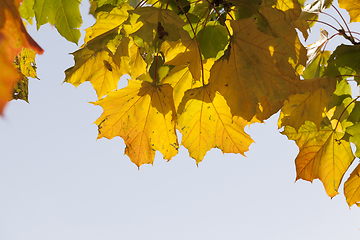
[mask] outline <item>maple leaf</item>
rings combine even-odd
[[[227,45],[229,37],[228,33],[225,27],[219,24],[209,22],[203,29],[197,33],[197,39],[200,43],[200,48],[201,52],[205,59],[211,58],[215,58],[217,59],[223,55],[226,44]]]
[[[305,69],[302,74],[302,77],[305,79],[318,78],[324,76],[324,73],[326,68],[328,64],[328,60],[331,54],[331,52],[329,51],[320,51],[317,55],[312,61]]]
[[[59,33],[69,41],[72,42],[77,43],[81,35],[81,34],[78,28],[82,25],[82,19],[80,13],[79,7],[80,1],[76,0],[37,0],[34,2],[33,9],[35,14],[37,26],[38,30],[42,24],[50,23],[55,26]]]
[[[342,139],[345,133],[336,119],[332,120],[330,125],[324,126],[319,131],[314,123],[307,121],[297,132],[293,127],[286,126],[283,132],[290,140],[294,140],[299,148],[300,151],[295,160],[297,175],[297,179],[304,179],[312,182],[316,178],[320,179],[324,186],[327,194],[331,197],[333,197],[338,194],[338,188],[341,182],[343,176],[354,159],[351,149],[350,143]]]
[[[284,106],[282,107],[278,123],[279,128],[285,126],[290,126],[298,130],[306,121],[310,121],[315,123],[315,125],[319,128],[322,120],[325,116],[327,112],[327,108],[329,103],[332,99],[332,95],[335,90],[336,86],[336,78],[325,77],[324,78],[320,78],[302,81],[300,87],[302,92],[294,95],[289,96],[289,99],[284,102]]]
[[[288,56],[286,52],[277,51],[278,49],[283,50],[276,38],[261,32],[253,19],[245,19],[237,21],[230,21],[234,34],[231,38],[230,44],[227,51],[224,56],[215,63],[211,70],[210,83],[214,85],[216,90],[225,98],[230,108],[233,115],[241,117],[249,121],[257,114],[259,120],[264,120],[281,108],[283,102],[291,93],[295,93],[297,88],[295,83],[297,82],[294,72],[294,70],[289,63],[284,65],[288,58],[283,56]],[[290,73],[290,76],[283,75],[284,72]],[[284,67],[281,70],[277,67]],[[292,72],[288,69],[292,68]],[[261,114],[257,113],[259,110]]]
[[[162,83],[166,83],[170,84],[173,88],[173,95],[175,107],[177,109],[184,96],[185,92],[190,89],[201,87],[202,83],[199,81],[195,81],[191,73],[188,65],[180,65],[174,67],[163,80]],[[215,59],[207,59],[203,61],[204,77],[205,84],[207,84],[210,76],[210,70],[214,63]]]
[[[178,109],[178,127],[183,136],[181,144],[189,150],[190,157],[194,158],[197,164],[201,162],[207,151],[215,147],[220,148],[225,153],[240,153],[243,155],[249,149],[249,145],[253,142],[249,135],[244,132],[244,127],[249,123],[240,117],[232,117],[230,110],[226,103],[225,99],[218,93],[212,91],[209,86],[204,86],[186,91],[182,101]]]
[[[132,10],[128,12],[130,13],[129,24],[128,25],[124,25],[124,29],[127,34],[133,34],[141,38],[147,44],[155,46],[154,41],[156,42],[160,39],[174,41],[180,39],[182,32],[186,32],[182,28],[185,24],[184,22],[177,14],[170,10],[152,7],[143,7]]]
[[[190,38],[190,35],[186,32],[184,32],[180,40],[176,41],[169,41],[165,40],[162,44],[160,49],[163,53],[165,57],[165,63],[171,65],[177,66],[178,65],[189,65],[189,69],[195,81],[200,81],[200,79],[202,68],[202,57],[199,52],[197,40],[194,38]]]
[[[347,75],[356,75],[354,74],[360,75],[360,45],[347,45],[341,44],[343,45],[338,46],[334,52],[333,52],[328,61],[328,66],[324,74],[330,76],[337,76],[346,75],[345,78],[350,77]]]
[[[153,163],[156,150],[160,151],[165,159],[169,160],[178,153],[178,144],[175,129],[175,121],[176,115],[172,98],[172,87],[168,84],[156,85],[150,82],[135,80],[129,80],[127,87],[110,93],[104,98],[94,103],[96,105],[100,105],[103,109],[103,113],[99,119],[95,122],[98,126],[99,130],[99,134],[98,138],[104,137],[110,139],[116,136],[120,136],[124,139],[126,146],[125,152],[137,166],[141,166],[142,164]]]
[[[338,3],[339,3],[339,7],[345,9],[349,12],[350,18],[350,22],[359,22],[360,20],[360,0],[339,0]]]
[[[0,113],[2,115],[5,104],[12,99],[12,96],[15,83],[23,78],[17,69],[13,65],[14,58],[20,53],[23,48],[28,48],[33,50],[37,53],[41,54],[43,51],[39,45],[30,37],[25,28],[20,17],[19,10],[20,1],[10,0],[4,0],[0,2],[0,72],[2,73],[0,79]]]
[[[118,65],[114,63],[113,56],[112,52],[100,41],[96,38],[87,44],[84,48],[80,49],[73,53],[75,61],[75,66],[70,68],[65,71],[66,77],[64,81],[72,84],[76,87],[86,81],[90,81],[96,91],[99,99],[111,91],[117,89],[117,84],[120,78],[123,74],[122,70]],[[117,34],[116,30],[113,34],[114,38]]]
[[[90,41],[91,40],[101,35],[106,33],[111,32],[115,29],[116,29],[120,30],[122,23],[128,19],[129,15],[128,10],[132,10],[133,9],[129,4],[125,3],[120,6],[116,7],[115,7],[109,12],[104,11],[100,11],[100,12],[96,14],[96,22],[93,26],[86,29],[86,35],[84,41],[84,45]]]
[[[357,165],[357,166],[350,175],[350,176],[347,180],[344,185],[344,194],[346,198],[346,200],[349,206],[350,207],[355,204],[360,207],[360,164]]]

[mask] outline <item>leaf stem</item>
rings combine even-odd
[[[354,39],[348,25],[341,14],[336,7],[332,4],[331,5],[336,11],[339,15],[340,17],[343,21],[344,22],[347,29],[350,35],[351,40],[353,40],[350,42],[354,43]]]
[[[330,24],[327,23],[322,21],[316,20],[307,20],[305,21],[312,22],[316,22],[324,24],[330,27],[339,32],[339,30]]]
[[[224,19],[221,18],[221,15],[214,5],[208,0],[206,0],[208,3],[218,15],[219,18],[225,27],[229,35],[230,36],[231,36],[230,31],[225,23]]]
[[[345,112],[349,106],[353,103],[359,98],[360,98],[360,96],[358,96],[350,102],[344,109],[340,115],[338,120],[335,126],[334,130],[336,130],[338,126],[338,124],[339,124],[342,117]]]
[[[201,66],[202,80],[202,84],[205,85],[204,74],[204,70],[202,58],[202,55],[198,39],[197,39],[195,30],[194,29],[188,16],[181,5],[179,4],[178,3],[178,7],[181,9],[185,16],[187,20],[188,21],[194,35],[194,38],[197,44],[197,46],[199,54]]]

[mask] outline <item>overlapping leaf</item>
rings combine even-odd
[[[319,128],[322,120],[325,116],[328,109],[327,108],[329,103],[332,99],[332,94],[335,90],[336,82],[336,78],[325,77],[323,78],[319,78],[308,80],[303,81],[300,87],[302,92],[294,95],[291,95],[288,100],[285,101],[281,111],[278,124],[279,128],[285,126],[291,126],[297,130],[307,121],[312,121]]]
[[[160,50],[164,53],[165,57],[165,63],[171,65],[179,66],[180,65],[189,65],[189,69],[195,81],[200,81],[200,78],[202,70],[202,57],[199,52],[198,45],[196,39],[190,37],[187,32],[183,32],[183,35],[179,41],[164,41],[161,46]]]
[[[144,81],[130,80],[126,88],[112,92],[106,97],[95,103],[95,105],[100,105],[104,111],[100,118],[95,122],[98,126],[99,130],[99,134],[98,138],[104,137],[110,139],[116,136],[120,136],[124,139],[126,146],[125,152],[137,166],[148,163],[153,163],[156,150],[160,151],[165,159],[169,160],[177,154],[178,144],[175,129],[175,121],[176,115],[172,98],[172,88],[169,84],[159,85]]]
[[[323,127],[319,130],[315,124],[311,122],[307,122],[297,131],[291,127],[285,127],[283,134],[287,135],[288,138],[295,141],[300,151],[295,161],[297,174],[297,179],[304,179],[312,182],[315,179],[320,179],[324,185],[327,194],[331,197],[333,197],[338,194],[338,188],[344,174],[352,162],[354,158],[351,150],[350,143],[342,139],[345,133],[337,120],[332,120],[331,124]]]
[[[210,83],[214,85],[216,90],[225,98],[230,108],[233,115],[242,117],[249,121],[257,114],[260,120],[266,119],[281,108],[283,102],[291,93],[295,93],[297,90],[296,84],[300,81],[295,78],[294,70],[290,72],[291,64],[287,63],[288,55],[275,37],[260,32],[256,23],[253,19],[246,19],[237,21],[231,21],[231,26],[234,33],[227,51],[223,57],[214,65],[211,71]],[[283,75],[284,72],[289,73],[290,76]],[[297,53],[294,49],[293,53]]]
[[[239,153],[244,154],[249,149],[249,145],[253,142],[249,135],[244,132],[244,127],[249,123],[240,117],[232,117],[230,110],[226,103],[225,99],[218,93],[213,93],[209,86],[204,86],[186,91],[182,101],[178,109],[178,126],[183,136],[182,143],[189,151],[190,156],[198,163],[202,160],[208,150],[215,147],[219,148],[225,153]]]
[[[349,77],[349,75],[360,75],[360,45],[347,45],[341,44],[343,45],[338,46],[334,52],[332,54],[329,60],[328,61],[328,67],[325,72],[326,75],[331,76],[336,76],[347,75],[344,77]]]
[[[117,89],[117,84],[123,72],[127,73],[116,64],[114,63],[113,54],[106,46],[106,44],[103,44],[100,38],[92,40],[85,48],[80,49],[73,53],[75,61],[75,66],[70,68],[65,71],[66,76],[65,81],[71,83],[76,87],[85,81],[89,81],[93,86],[99,98],[105,95],[109,92],[113,90]],[[117,36],[117,29],[107,36],[111,38]]]

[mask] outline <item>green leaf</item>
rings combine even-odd
[[[211,23],[210,23],[201,31],[197,34],[197,38],[200,43],[200,48],[202,53],[205,58],[205,59],[212,58],[218,58],[222,56],[225,48],[228,42],[229,36],[227,31],[225,27],[221,25],[215,25]]]
[[[328,61],[328,67],[325,72],[325,75],[329,76],[352,75],[356,75],[354,74],[360,75],[360,45],[347,45],[341,44],[343,45],[338,46],[331,56],[329,60]],[[345,76],[346,78],[349,76]]]
[[[322,77],[324,74],[325,69],[327,65],[327,63],[331,53],[330,51],[321,51],[316,57],[305,69],[302,75],[305,79],[308,79]]]
[[[34,11],[33,10],[34,0],[24,0],[21,5],[19,10],[21,17],[25,19],[31,24],[33,23],[32,20],[32,19],[35,15]]]
[[[81,0],[35,0],[34,6],[34,10],[37,22],[37,26],[38,30],[43,24],[49,23],[55,26],[59,33],[69,41],[73,42],[77,44],[81,34],[78,28],[82,25],[82,19],[80,14],[79,7]]]

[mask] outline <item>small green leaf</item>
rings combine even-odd
[[[197,37],[197,38],[200,43],[200,48],[202,53],[205,58],[205,59],[212,58],[218,58],[222,56],[223,54],[229,38],[228,33],[225,27],[221,25],[208,24],[202,31],[198,32]]]

